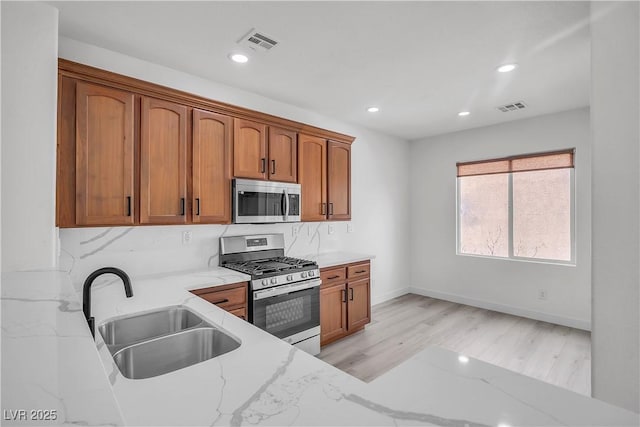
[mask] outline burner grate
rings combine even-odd
[[[266,259],[246,261],[247,262],[228,263],[224,265],[225,267],[248,274],[255,276],[284,272],[296,271],[304,268],[316,266],[315,262],[303,259],[288,257],[276,257]]]

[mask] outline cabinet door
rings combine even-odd
[[[297,136],[296,132],[278,128],[269,127],[269,162],[268,167],[270,180],[286,182],[297,182]]]
[[[229,165],[231,142],[231,133],[232,119],[227,116],[200,110],[193,109],[193,167],[192,178],[193,182],[192,219],[194,223],[229,223],[231,219],[230,208],[230,182]]]
[[[353,282],[349,282],[347,287],[348,293],[348,329],[351,330],[360,328],[370,322],[370,279],[364,279]]]
[[[247,120],[234,118],[234,125],[233,150],[234,168],[233,173],[235,177],[241,178],[258,179],[267,179],[267,165],[266,138],[267,126],[263,124]]]
[[[347,333],[347,316],[346,289],[345,284],[332,285],[332,286],[320,289],[320,313],[321,335],[321,346],[343,336]]]
[[[327,174],[327,157],[326,140],[316,137],[300,134],[298,140],[298,178],[301,185],[301,196],[302,206],[301,217],[302,221],[321,221],[326,219],[327,211],[326,196]]]
[[[187,107],[170,102],[144,97],[142,101],[141,126],[141,133],[140,222],[150,224],[177,224],[186,223],[187,171]]]
[[[85,83],[78,81],[76,91],[76,225],[125,225],[134,223],[134,95],[128,92]]]
[[[332,220],[346,220],[351,219],[351,202],[350,198],[351,192],[350,167],[351,162],[350,157],[351,146],[348,144],[330,141],[328,147],[328,218]]]

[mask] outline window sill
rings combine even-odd
[[[575,261],[564,261],[541,259],[537,259],[517,257],[503,257],[483,255],[471,254],[457,252],[456,255],[466,257],[479,258],[502,261],[511,261],[538,264],[552,265],[570,267],[576,267]]]

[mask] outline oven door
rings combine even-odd
[[[253,292],[252,311],[252,323],[275,336],[281,338],[289,337],[314,328],[319,329],[320,324],[319,307],[319,291],[321,282],[320,278],[288,285],[284,285]]]
[[[233,184],[233,223],[262,223],[295,222],[300,222],[300,184],[293,184],[239,179],[234,179]]]

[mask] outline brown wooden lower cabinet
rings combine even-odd
[[[190,292],[223,309],[247,321],[247,315],[248,309],[247,305],[248,297],[248,282],[240,282],[232,284],[193,290]]]
[[[364,328],[371,320],[370,309],[370,262],[366,261],[321,269],[321,275],[322,283],[320,291],[320,312],[321,334],[321,345],[327,344],[351,334]]]

